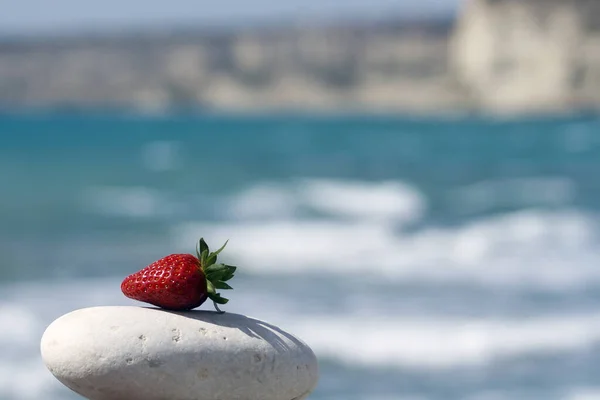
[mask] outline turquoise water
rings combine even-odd
[[[598,213],[600,201],[600,118],[590,116],[547,119],[494,120],[481,118],[417,119],[394,117],[274,117],[25,114],[0,117],[0,325],[13,327],[0,333],[0,399],[60,399],[76,398],[54,381],[38,358],[39,337],[49,322],[71,309],[96,305],[131,304],[118,290],[122,277],[171,252],[192,252],[200,235],[215,244],[230,238],[226,256],[241,268],[227,309],[271,321],[303,337],[320,357],[322,376],[314,400],[471,399],[587,399],[600,397],[598,346],[600,339],[600,264]]]

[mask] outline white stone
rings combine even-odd
[[[102,400],[304,400],[316,386],[318,378],[318,364],[315,355],[307,345],[292,335],[268,323],[237,314],[201,311],[171,312],[157,308],[123,307],[98,307],[76,310],[57,319],[46,330],[41,341],[42,358],[52,374],[67,387],[89,399]]]

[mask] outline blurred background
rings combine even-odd
[[[137,304],[121,295],[119,284],[126,275],[171,252],[193,252],[201,235],[214,247],[229,239],[225,260],[240,267],[226,310],[264,319],[301,336],[320,358],[321,380],[310,400],[409,400],[600,399],[600,249],[599,245],[600,159],[600,2],[595,0],[287,0],[243,0],[156,2],[129,0],[98,2],[25,0],[0,3],[0,225],[0,400],[78,399],[51,376],[39,357],[39,340],[46,326],[60,315],[84,306]]]

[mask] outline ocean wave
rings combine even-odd
[[[14,304],[3,304],[0,308],[0,326],[5,327],[12,327],[9,329],[0,329],[0,343],[6,344],[10,344],[13,349],[15,346],[26,345],[36,338],[35,333],[38,328],[38,322],[34,314],[26,308],[22,306]]]
[[[482,317],[432,315],[425,308],[418,315],[399,312],[392,303],[379,309],[326,309],[297,312],[289,305],[295,303],[300,307],[309,300],[304,294],[290,293],[283,287],[264,285],[244,286],[241,276],[237,288],[232,294],[232,302],[226,306],[226,310],[269,321],[299,336],[313,348],[320,359],[361,369],[387,369],[391,368],[418,373],[443,374],[450,370],[491,368],[498,363],[504,363],[538,356],[576,353],[590,349],[600,341],[600,313],[560,313],[506,318],[490,312]],[[28,282],[0,287],[3,299],[0,315],[2,325],[18,329],[17,334],[0,335],[0,397],[9,399],[64,398],[68,391],[59,385],[44,368],[39,357],[39,340],[46,326],[60,315],[78,308],[105,305],[143,305],[123,296],[119,290],[120,277],[102,279],[89,279],[49,282]],[[41,297],[40,293],[53,293],[53,298]]]
[[[242,313],[277,324],[297,334],[309,343],[322,356],[358,365],[374,366],[455,367],[490,363],[501,357],[513,357],[539,352],[569,351],[584,348],[600,341],[600,313],[564,314],[508,318],[496,316],[492,313],[484,317],[428,315],[425,309],[423,315],[409,315],[396,312],[392,304],[381,310],[372,309],[370,313],[331,310],[309,313],[290,313],[284,302],[278,305],[278,299],[285,299],[285,294],[274,288],[268,292],[264,287],[242,288],[240,294],[244,301],[233,301],[226,311]],[[5,349],[14,346],[36,346],[45,326],[62,314],[76,308],[103,305],[142,305],[123,296],[119,288],[120,279],[93,280],[92,279],[51,283],[32,282],[3,289],[4,297],[8,299],[2,306],[1,321],[7,326],[19,326],[19,335],[0,335],[0,348]],[[38,298],[29,295],[42,289],[57,294],[40,306]],[[305,300],[301,295],[285,300],[301,303]]]
[[[497,362],[528,356],[553,354],[584,350],[600,341],[600,314],[511,319],[495,318],[432,318],[426,317],[408,318],[391,315],[387,316],[365,317],[321,316],[285,321],[282,325],[298,334],[311,345],[319,356],[336,360],[354,366],[358,365],[376,367],[401,367],[427,370],[472,367],[485,367]]]
[[[57,399],[76,398],[76,396],[57,381],[45,367],[39,354],[39,343],[45,328],[55,319],[61,315],[77,308],[102,305],[112,305],[123,304],[120,298],[118,281],[111,279],[84,279],[55,282],[42,282],[32,281],[9,285],[0,286],[1,301],[0,306],[0,324],[4,329],[0,330],[0,398],[20,400]],[[52,298],[48,297],[48,293],[52,293]]]
[[[548,400],[596,400],[600,398],[600,389],[589,387],[580,387],[573,385],[574,386],[560,387],[555,391],[551,391],[541,387],[531,387],[520,389],[509,389],[503,390],[499,389],[493,390],[484,390],[465,397],[465,400],[511,400],[515,399],[524,400],[537,400],[541,399]]]
[[[426,214],[427,202],[424,196],[415,187],[399,181],[386,181],[373,183],[349,181],[321,180],[306,180],[300,183],[298,190],[301,197],[308,206],[330,215],[363,220],[371,220],[381,222],[410,223],[418,221]]]
[[[214,244],[230,239],[228,256],[244,265],[246,271],[256,274],[321,274],[343,275],[361,273],[365,280],[417,281],[446,283],[453,282],[469,282],[486,285],[534,286],[555,290],[567,290],[594,282],[600,282],[600,271],[596,267],[599,261],[597,216],[573,210],[556,211],[531,209],[476,219],[458,226],[446,227],[429,226],[407,232],[390,225],[369,221],[344,221],[319,219],[224,222],[219,223],[197,222],[180,223],[172,228],[171,235],[174,247],[182,251],[190,248],[190,238],[204,236]]]
[[[418,221],[424,216],[427,208],[427,202],[422,193],[412,186],[400,181],[366,182],[325,179],[303,179],[287,184],[278,184],[266,182],[260,183],[233,195],[226,205],[230,216],[237,219],[274,218],[289,218],[304,210],[316,212],[328,217],[336,217],[351,220],[370,221],[380,223],[408,224]]]
[[[318,179],[303,179],[284,184],[269,182],[260,182],[230,195],[221,195],[214,193],[201,193],[204,198],[211,199],[217,213],[230,219],[241,220],[286,219],[299,217],[307,213],[316,213],[325,218],[340,218],[353,221],[366,221],[404,225],[419,221],[425,214],[428,205],[425,197],[415,188],[401,181],[369,182]],[[93,186],[85,188],[80,197],[80,202],[83,209],[104,215],[133,218],[149,218],[176,215],[183,217],[179,211],[192,210],[197,206],[198,195],[178,195],[155,188],[140,186]]]
[[[565,400],[595,400],[600,399],[600,388],[587,387],[584,387],[571,390],[567,396],[565,396]]]
[[[252,219],[279,218],[288,218],[293,217],[296,213],[300,203],[296,194],[291,190],[284,186],[271,183],[259,183],[239,193],[237,193],[225,203],[227,209],[226,214],[232,218],[245,220]]]
[[[208,221],[191,221],[181,213],[180,207],[187,208],[192,199],[180,199],[175,204],[166,194],[154,189],[140,188],[93,187],[87,193],[86,206],[107,215],[141,218],[176,216],[161,219],[161,223],[170,224],[165,236],[152,239],[175,251],[191,252],[197,238],[204,237],[212,244],[232,240],[226,254],[231,260],[244,266],[244,270],[252,274],[296,275],[300,274],[343,275],[361,273],[366,281],[374,281],[472,284],[490,286],[540,287],[544,289],[562,291],[600,283],[600,270],[594,267],[600,262],[598,214],[586,211],[564,208],[530,208],[512,212],[471,218],[453,226],[436,225],[426,220],[427,200],[416,188],[398,181],[372,183],[340,180],[306,179],[285,184],[259,183],[239,192],[213,199],[220,207],[223,219]],[[536,181],[541,193],[571,193],[570,181],[550,179]],[[536,183],[527,179],[520,186]]]
[[[0,398],[5,399],[33,400],[46,399],[64,399],[72,396],[64,396],[69,394],[67,390],[63,388],[59,382],[55,380],[45,367],[39,357],[35,357],[23,354],[20,358],[6,361],[0,359]]]

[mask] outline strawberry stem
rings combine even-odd
[[[200,263],[200,267],[204,273],[207,285],[207,295],[212,300],[216,310],[220,313],[224,313],[219,308],[217,304],[226,304],[229,300],[221,296],[216,290],[219,289],[227,290],[234,289],[225,282],[229,280],[233,277],[237,267],[220,263],[216,264],[218,256],[227,245],[228,241],[220,248],[214,252],[210,252],[209,247],[202,237],[197,246],[196,252]]]
[[[219,314],[222,314],[226,312],[224,311],[223,311],[220,309],[219,308],[216,302],[213,301],[213,304],[216,310]]]

